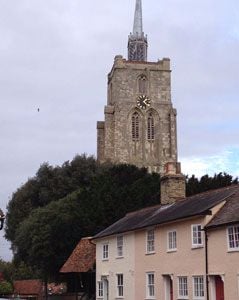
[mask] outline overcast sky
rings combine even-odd
[[[78,153],[96,154],[96,120],[103,120],[103,108],[106,103],[106,79],[115,55],[120,54],[127,57],[127,37],[132,29],[135,0],[86,0],[0,0],[0,169],[0,208],[6,210],[6,205],[14,191],[30,177],[34,175],[41,163],[48,161],[51,165],[61,165],[65,160],[70,160]],[[149,48],[149,61],[155,61],[159,58],[167,57],[171,58],[172,76],[172,101],[178,112],[178,139],[179,159],[184,173],[197,175],[225,171],[235,176],[239,174],[239,103],[239,0],[143,0],[144,31],[148,34]],[[7,242],[0,236],[0,257],[10,259]]]

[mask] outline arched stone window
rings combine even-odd
[[[134,112],[132,116],[132,140],[138,140],[139,138],[139,114],[136,112]]]
[[[140,95],[141,94],[147,94],[147,80],[145,76],[143,75],[141,75],[138,80],[138,86]]]
[[[152,114],[151,112],[148,116],[147,121],[147,139],[151,141],[154,140],[155,136],[155,134],[154,119]]]

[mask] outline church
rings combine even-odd
[[[113,66],[108,76],[108,92],[107,103],[104,109],[104,121],[97,122],[97,157],[99,162],[126,163],[135,165],[139,167],[145,167],[151,172],[163,173],[165,162],[177,163],[176,109],[173,106],[171,99],[171,78],[170,59],[164,58],[155,62],[148,62],[147,57],[148,44],[147,37],[143,32],[142,11],[142,5],[141,1],[136,1],[136,5],[133,29],[128,38],[128,60],[119,55],[115,57]]]
[[[119,220],[93,237],[92,241],[96,246],[96,299],[101,300],[123,299],[128,300],[174,300],[178,299],[199,300],[239,300],[239,186],[237,185],[210,191],[189,197],[185,196],[185,178],[181,173],[177,155],[177,131],[176,112],[171,100],[171,76],[170,61],[167,57],[155,62],[147,61],[148,41],[143,29],[141,0],[136,0],[136,4],[133,31],[128,37],[128,58],[126,59],[119,55],[115,57],[112,69],[108,76],[108,97],[104,112],[104,121],[97,122],[97,157],[99,162],[126,163],[147,168],[149,172],[157,172],[161,174],[161,202],[156,206],[129,213]]]

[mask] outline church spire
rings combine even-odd
[[[136,35],[140,35],[141,36],[143,32],[143,28],[142,11],[142,4],[141,0],[136,0],[136,4],[135,11],[134,20],[133,35],[138,36]]]
[[[128,60],[133,61],[147,61],[147,36],[144,35],[143,29],[142,8],[142,1],[140,0],[136,0],[135,12],[134,19],[133,33],[130,33],[128,41]]]

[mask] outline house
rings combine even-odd
[[[15,294],[18,298],[31,299],[39,300],[43,299],[44,295],[44,288],[42,280],[34,279],[32,280],[17,280],[13,282],[14,290],[14,296]]]
[[[12,298],[23,299],[43,300],[45,297],[45,293],[44,284],[41,280],[37,279],[32,279],[28,280],[16,280],[13,282],[14,292]],[[48,289],[48,296],[51,297],[55,297],[61,295],[65,292],[65,285],[62,283],[48,283],[47,287]]]
[[[237,185],[210,191],[189,197],[179,197],[183,192],[183,176],[178,173],[179,169],[172,166],[167,167],[167,172],[161,181],[161,204],[130,213],[98,234],[93,239],[96,245],[96,271],[97,299],[109,300],[114,299],[134,300],[153,299],[167,300],[184,299],[197,300],[201,299],[214,300],[234,300],[239,299],[239,186]]]
[[[91,241],[91,237],[85,237],[87,238],[82,238],[75,248],[70,256],[60,270],[60,274],[64,275],[64,279],[67,283],[67,290],[68,294],[73,293],[76,295],[86,295],[89,299],[93,296],[95,296],[95,256],[96,258],[95,249],[95,245]]]

